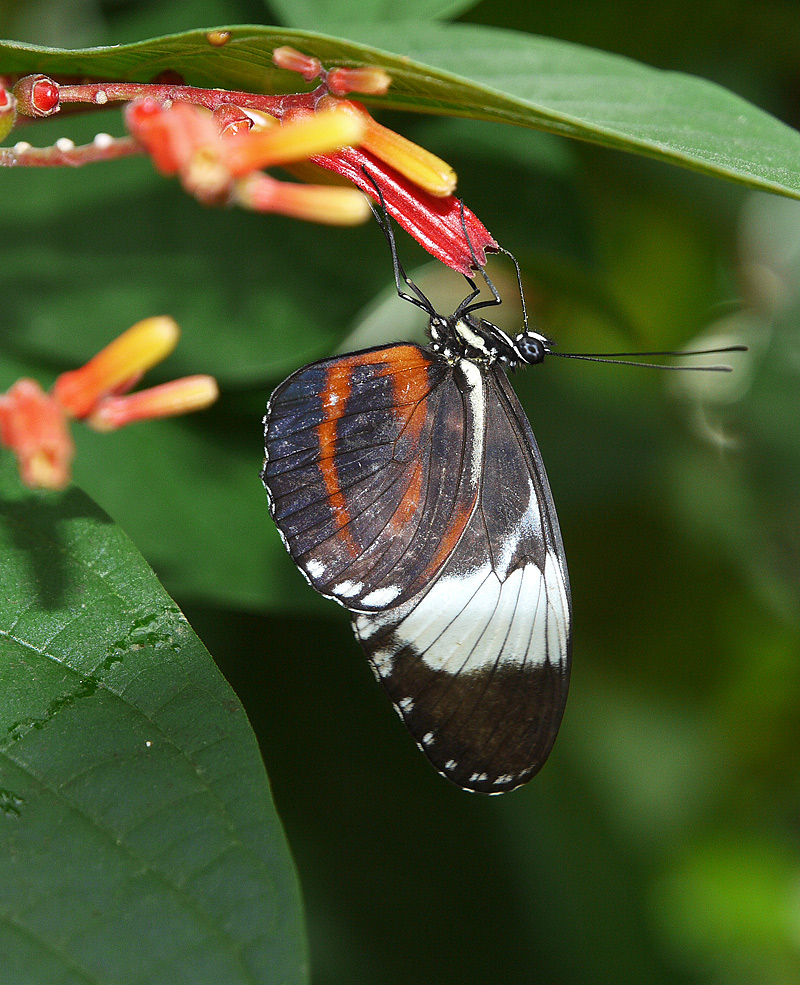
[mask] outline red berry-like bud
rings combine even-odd
[[[39,118],[49,116],[57,112],[60,108],[59,89],[58,84],[46,76],[41,74],[25,76],[15,84],[12,91],[17,100],[19,112],[27,116]]]

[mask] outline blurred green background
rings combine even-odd
[[[752,347],[731,375],[669,374],[552,360],[513,379],[541,445],[559,512],[570,568],[575,610],[574,681],[560,738],[543,773],[518,793],[490,800],[464,794],[430,771],[372,678],[341,609],[314,596],[282,551],[260,484],[261,416],[270,391],[291,369],[334,350],[406,337],[409,311],[391,295],[391,268],[378,229],[332,230],[237,212],[206,212],[140,159],[73,172],[8,172],[0,202],[0,279],[4,301],[0,390],[26,371],[47,382],[138,319],[163,312],[178,318],[185,338],[162,373],[216,372],[224,395],[208,414],[107,436],[80,432],[76,480],[127,530],[183,609],[240,696],[257,732],[304,890],[315,980],[320,985],[466,983],[740,983],[794,985],[800,978],[800,428],[800,205],[660,164],[542,134],[465,121],[385,115],[382,120],[446,158],[459,173],[459,194],[522,264],[533,322],[566,350],[652,348],[743,340]],[[486,0],[461,14],[461,19],[550,35],[716,80],[791,124],[800,125],[800,6],[794,3],[531,2]],[[0,3],[2,36],[62,46],[114,43],[225,23],[276,23],[279,16],[257,0],[45,0]],[[430,267],[419,275],[441,308],[462,289],[457,277]],[[117,113],[69,122],[70,137],[120,129]],[[56,119],[23,136],[41,144],[66,132]],[[427,264],[422,251],[404,235],[399,245],[407,267]],[[511,299],[514,285],[498,259],[491,269]]]

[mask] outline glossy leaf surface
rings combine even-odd
[[[319,57],[326,65],[378,65],[389,71],[394,83],[385,97],[370,101],[375,105],[432,113],[465,116],[538,128],[671,161],[703,172],[800,198],[800,134],[722,87],[682,73],[660,71],[629,59],[553,39],[471,25],[405,21],[398,24],[347,25],[347,40],[279,28],[242,26],[229,28],[230,40],[223,47],[212,47],[206,31],[195,31],[112,48],[62,51],[8,43],[0,44],[0,70],[7,72],[40,72],[150,81],[166,70],[181,74],[189,84],[267,92],[295,91],[299,77],[273,68],[270,54],[276,46],[287,44]]]
[[[298,888],[254,737],[240,703],[185,620],[126,537],[84,494],[40,495],[21,490],[7,460],[0,476],[0,737],[0,947],[3,981],[189,983],[302,983],[305,967]]]

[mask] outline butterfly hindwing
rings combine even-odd
[[[474,405],[473,446],[465,449],[465,462],[480,462],[479,494],[473,514],[436,578],[414,598],[380,612],[354,614],[354,627],[378,676],[418,744],[439,771],[466,789],[497,793],[518,787],[536,773],[548,756],[559,726],[567,696],[570,658],[570,595],[560,536],[545,471],[527,419],[501,368],[484,369],[462,359],[454,369],[454,383]]]

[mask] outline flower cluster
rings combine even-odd
[[[177,345],[180,334],[177,324],[169,317],[153,317],[137,323],[111,343],[81,368],[61,374],[49,392],[45,392],[37,381],[25,378],[18,381],[0,398],[0,443],[15,454],[23,481],[32,488],[63,489],[69,482],[74,446],[69,427],[69,419],[81,419],[97,431],[110,431],[134,422],[176,415],[202,409],[215,401],[219,392],[214,377],[202,375],[181,378],[134,393],[129,393],[145,372],[167,357]]]
[[[314,184],[296,184],[278,180],[263,172],[264,167],[283,165],[307,158],[310,152],[323,153],[360,140],[364,128],[360,120],[335,107],[281,125],[267,115],[255,126],[251,117],[231,105],[222,106],[213,112],[187,102],[176,101],[166,106],[151,97],[143,97],[129,104],[125,112],[126,126],[137,141],[150,155],[156,168],[164,175],[178,175],[184,189],[205,204],[236,204],[256,211],[280,213],[295,218],[335,224],[351,224],[364,221],[370,214],[364,197],[353,189]]]
[[[22,141],[0,149],[0,166],[77,166],[145,152],[161,174],[177,177],[184,189],[204,205],[236,205],[259,212],[272,212],[310,221],[344,225],[362,222],[370,215],[366,196],[376,201],[435,257],[467,276],[497,244],[477,217],[453,196],[457,175],[446,162],[375,121],[363,105],[348,97],[353,93],[376,96],[386,92],[392,80],[381,69],[369,66],[324,68],[319,60],[285,46],[272,52],[275,66],[319,82],[314,91],[276,96],[188,86],[171,74],[153,83],[108,82],[72,83],[37,74],[18,79],[11,90],[0,87],[0,140],[8,136],[19,119],[54,116],[65,104],[80,103],[103,107],[115,102],[125,103],[124,118],[129,135],[118,139],[101,132],[90,145],[77,146],[66,136],[41,149]],[[60,489],[68,483],[74,448],[69,426],[70,419],[83,419],[96,430],[110,430],[135,421],[200,409],[217,398],[216,382],[209,376],[186,378],[136,393],[129,392],[145,371],[167,356],[177,342],[179,329],[170,318],[153,318],[134,326],[80,369],[62,374],[48,393],[30,378],[17,381],[0,400],[0,443],[15,453],[24,482],[33,487]],[[276,165],[294,174],[302,183],[282,181],[265,172]],[[207,35],[210,45],[222,46],[230,41],[230,31],[212,31]]]
[[[347,97],[351,93],[380,96],[392,82],[382,69],[371,67],[324,69],[319,60],[282,46],[272,53],[275,66],[298,73],[307,81],[320,79],[315,91],[277,96],[188,86],[175,79],[147,84],[118,82],[61,84],[44,75],[24,76],[5,97],[8,109],[0,105],[0,137],[11,129],[17,116],[48,117],[70,102],[100,106],[126,101],[125,120],[131,136],[117,139],[100,133],[91,144],[79,148],[65,137],[49,148],[34,148],[23,142],[0,150],[0,165],[76,165],[138,153],[148,153],[161,174],[177,176],[186,190],[205,204],[236,204],[249,209],[326,223],[349,224],[365,221],[370,212],[361,194],[335,180],[343,178],[382,206],[433,255],[464,275],[486,260],[485,251],[498,246],[478,218],[453,196],[457,175],[446,162],[374,120],[363,105]],[[287,183],[265,173],[266,168],[281,166],[313,184]]]

